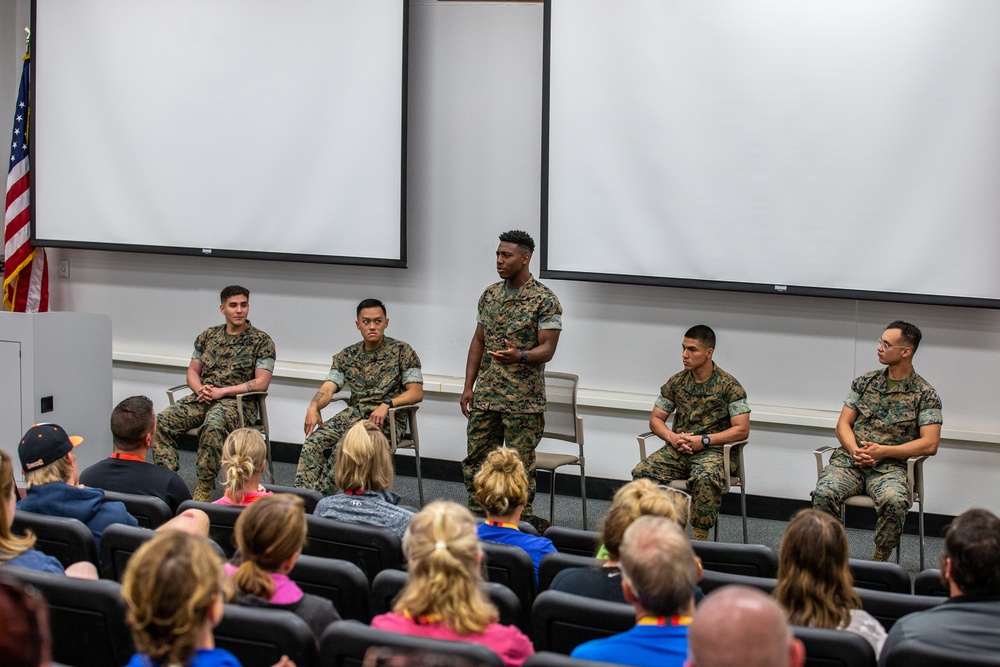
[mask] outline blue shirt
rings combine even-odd
[[[589,641],[579,645],[571,653],[572,658],[629,665],[637,667],[682,667],[688,654],[687,626],[638,625],[626,632],[607,638]]]
[[[483,522],[477,529],[478,540],[519,547],[528,553],[533,562],[535,577],[537,582],[539,563],[546,554],[556,552],[553,542],[547,538],[524,533],[517,529],[500,526],[493,526]]]
[[[49,555],[34,549],[28,549],[17,556],[6,561],[6,564],[27,569],[58,574],[64,574],[64,569],[59,560]]]
[[[220,648],[213,649],[197,649],[192,657],[185,667],[242,667],[241,663],[232,653]],[[133,655],[126,667],[161,667],[161,663],[153,662],[147,655],[138,653]]]

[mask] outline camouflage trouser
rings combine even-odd
[[[528,480],[528,502],[522,514],[523,518],[531,515],[536,486],[535,449],[541,439],[544,428],[544,413],[504,413],[493,411],[472,410],[467,429],[468,445],[468,453],[462,464],[463,475],[469,496],[468,507],[474,512],[482,512],[484,508],[475,500],[474,477],[491,450],[504,445],[517,451],[526,469]]]
[[[873,499],[877,516],[874,541],[876,549],[887,554],[898,547],[906,516],[910,507],[905,467],[896,467],[882,473],[870,468],[846,467],[830,464],[822,471],[812,496],[813,507],[827,512],[839,519],[842,502],[848,497],[854,495],[868,495]]]
[[[334,480],[335,454],[335,447],[350,427],[359,420],[367,418],[372,410],[358,406],[351,406],[328,419],[306,439],[301,449],[294,482],[294,487],[315,489],[325,496],[334,494],[337,490]],[[405,421],[397,420],[396,429],[397,438],[402,438],[405,430]],[[388,440],[390,436],[387,424],[382,430]]]
[[[154,441],[152,447],[154,464],[176,471],[180,468],[176,439],[191,429],[200,427],[196,463],[198,480],[214,483],[219,471],[221,452],[225,439],[229,433],[239,427],[240,422],[235,398],[226,398],[214,401],[208,404],[199,402],[191,395],[167,407],[157,417]],[[258,408],[255,401],[248,401],[243,403],[246,423],[251,424],[257,420]]]
[[[723,452],[721,447],[708,447],[692,455],[683,454],[667,443],[665,446],[651,454],[631,471],[633,479],[647,478],[660,484],[665,484],[677,480],[688,480],[689,488],[692,498],[690,517],[690,523],[694,528],[710,529],[717,521],[724,483],[724,469]],[[738,461],[738,454],[735,448],[731,453],[731,468],[735,471]]]

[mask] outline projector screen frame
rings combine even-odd
[[[541,157],[539,261],[539,274],[541,278],[587,282],[654,286],[736,292],[744,292],[871,301],[993,309],[1000,309],[1000,299],[854,289],[787,284],[774,284],[626,274],[549,269],[549,243],[550,149],[552,42],[552,0],[544,0],[542,91]]]
[[[170,255],[195,256],[342,265],[407,269],[407,167],[408,125],[408,84],[409,0],[396,0],[402,4],[401,48],[400,135],[400,197],[398,259],[301,253],[240,250],[225,248],[212,248],[81,241],[52,238],[37,238],[34,215],[36,210],[36,158],[34,141],[28,146],[31,163],[29,199],[32,213],[30,236],[31,246]],[[39,0],[31,0],[30,7],[31,39],[34,45],[31,50],[29,96],[32,113],[36,103],[37,61],[36,54],[38,41],[37,4]],[[41,32],[44,40],[44,27]]]

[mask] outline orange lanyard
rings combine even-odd
[[[664,626],[668,625],[675,626],[688,626],[692,621],[692,617],[686,616],[673,616],[669,617],[661,616],[644,616],[635,623],[638,625],[651,625]]]
[[[408,610],[403,610],[402,613],[405,617],[419,625],[427,625],[440,622],[442,618],[440,614],[433,614],[423,615],[415,618]]]
[[[487,520],[485,523],[490,526],[507,528],[515,530],[520,530],[517,524],[506,523],[497,521],[491,521]]]

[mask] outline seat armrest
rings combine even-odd
[[[923,490],[923,462],[929,457],[926,455],[911,457],[907,459],[907,479],[909,490],[909,500],[912,504],[914,493],[923,504],[924,495]]]
[[[246,420],[244,414],[243,404],[245,399],[249,398],[266,397],[269,393],[265,391],[253,391],[249,392],[244,392],[236,395],[237,409],[240,422],[240,428],[246,428]]]
[[[743,465],[742,464],[743,457],[742,450],[744,446],[748,444],[748,440],[743,440],[723,445],[724,485],[723,493],[727,493],[729,489],[732,475],[731,466],[731,451],[736,447],[739,458],[738,474],[742,485],[743,481],[742,472]]]
[[[640,455],[640,462],[646,459],[646,441],[650,438],[656,437],[655,433],[651,432],[646,432],[639,435],[637,437]]]
[[[172,405],[176,402],[176,398],[175,394],[180,392],[184,390],[191,392],[190,388],[187,383],[168,388],[166,391],[168,398],[169,404]]]
[[[415,417],[415,413],[419,408],[419,404],[408,405],[390,408],[387,417],[390,421],[394,421],[397,411],[405,411],[407,414],[407,427],[412,441],[418,441],[417,429]],[[390,428],[390,453],[395,453],[398,445],[396,432],[395,428]]]
[[[817,480],[821,475],[824,467],[823,460],[823,456],[825,453],[834,451],[840,447],[828,446],[824,446],[813,451],[816,459],[817,471]]]

